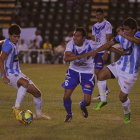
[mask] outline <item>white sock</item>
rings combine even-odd
[[[36,115],[40,115],[42,112],[41,113],[42,105],[42,98],[41,97],[35,98],[37,97],[33,97],[34,102],[36,109]]]
[[[25,96],[27,89],[22,86],[21,85],[18,89],[17,96],[15,104],[15,108],[19,108],[24,96]]]
[[[122,105],[124,109],[124,114],[126,114],[130,113],[130,99],[128,97],[126,102],[125,100],[124,104],[123,102]]]
[[[106,80],[104,81],[97,81],[98,88],[100,96],[101,101],[106,102],[106,93],[105,95],[106,89]]]

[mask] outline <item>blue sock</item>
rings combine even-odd
[[[80,104],[81,107],[85,107],[89,105],[90,104],[87,104],[84,100],[84,98]]]
[[[106,83],[106,92],[108,89],[108,87]]]
[[[71,108],[72,101],[71,98],[67,100],[66,101],[63,97],[63,100],[64,106],[66,110],[68,115],[72,115]]]

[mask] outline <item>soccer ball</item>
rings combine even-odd
[[[33,113],[29,110],[22,110],[19,114],[19,122],[24,124],[27,125],[31,123],[33,119]]]

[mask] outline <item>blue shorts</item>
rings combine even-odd
[[[80,73],[70,69],[68,69],[66,75],[64,83],[62,85],[63,88],[68,89],[75,89],[79,83],[82,87],[83,93],[90,94],[92,94],[94,87],[95,83],[95,79],[93,74],[84,73]]]
[[[97,53],[95,57],[94,58],[95,65],[95,69],[100,69],[101,70],[104,66],[105,63],[104,62],[102,58],[102,57],[104,53]]]

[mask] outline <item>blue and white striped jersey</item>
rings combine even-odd
[[[95,36],[95,41],[99,43],[101,45],[105,44],[107,42],[106,35],[107,34],[112,34],[112,27],[110,23],[106,20],[104,20],[104,21],[100,23],[98,21],[97,23],[93,25],[92,31],[92,35]]]
[[[129,52],[125,55],[120,57],[121,58],[117,61],[117,65],[121,68],[120,69],[123,71],[130,74],[137,73],[138,71],[138,70],[140,63],[140,44],[138,44],[134,43],[119,35],[118,34],[115,38],[115,41],[119,43],[120,43],[122,48],[128,50],[127,52]],[[140,33],[138,30],[135,35],[135,37],[140,38]]]
[[[6,72],[6,75],[9,76],[11,74],[19,73],[21,72],[20,70],[18,56],[18,49],[17,45],[14,44],[8,39],[7,38],[2,46],[2,51],[6,52],[8,55],[4,63]]]
[[[86,53],[97,49],[97,43],[93,41],[89,40],[85,40],[83,44],[83,46],[79,46],[75,45],[74,41],[72,40],[67,44],[65,52],[67,51],[71,51],[73,55],[78,55]],[[90,59],[85,58],[81,58],[70,62],[70,66],[69,68],[78,72],[83,73],[91,73],[93,74],[94,69],[94,65],[92,57],[88,58]]]

